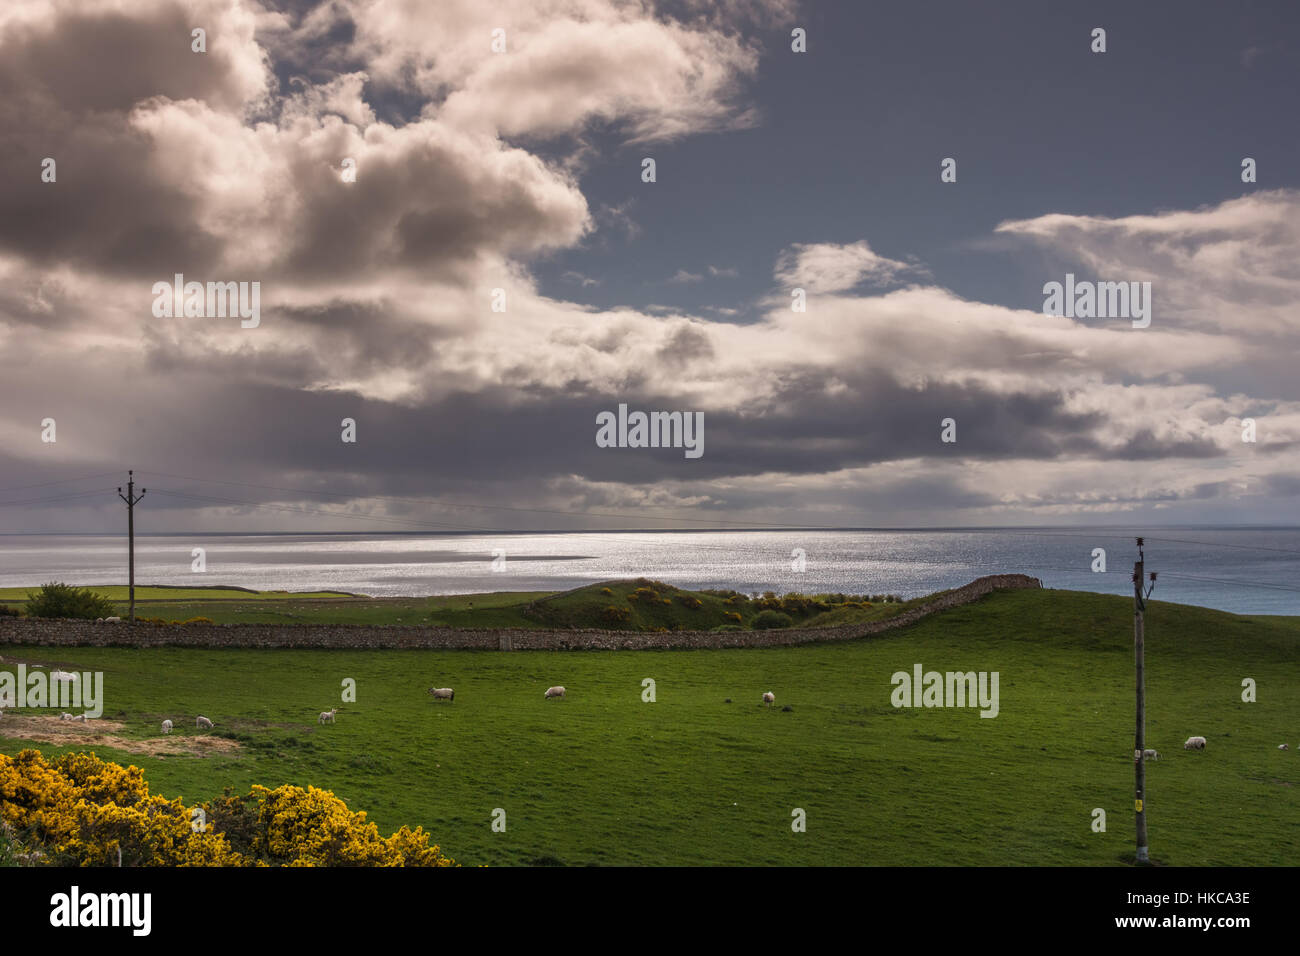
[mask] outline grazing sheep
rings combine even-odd
[[[75,681],[79,678],[77,674],[66,672],[57,669],[50,672],[51,679],[61,682],[70,682]]]
[[[196,727],[199,729],[212,729],[214,725],[212,721],[204,716],[200,715],[196,717]]]
[[[436,700],[449,700],[454,701],[454,689],[450,688],[429,688],[428,693]]]
[[[549,699],[555,697],[564,698],[567,690],[562,686],[552,686],[545,691],[544,699]]]
[[[60,714],[60,720],[67,721],[73,720],[73,715],[65,712]]]
[[[322,725],[326,723],[335,723],[335,715],[337,714],[338,708],[334,708],[328,711],[321,712],[318,719],[318,723]]]
[[[169,719],[162,721],[161,728],[161,732],[166,735],[170,734],[173,729],[173,722]]]
[[[122,620],[120,616],[111,616],[104,618],[104,623],[121,623]]]
[[[84,722],[88,720],[87,714],[83,713],[84,714],[73,716],[70,719],[73,721]]]
[[[1193,736],[1188,738],[1184,745],[1185,749],[1190,750],[1194,749],[1203,750],[1206,746],[1206,738],[1202,736]]]
[[[1282,750],[1290,750],[1289,745],[1285,743],[1281,743],[1277,749]]]
[[[762,702],[770,706],[775,703],[775,697],[773,693],[769,691],[764,693],[762,696]]]
[[[1147,760],[1160,760],[1160,755],[1158,751],[1154,749],[1145,749],[1143,752],[1143,758]]]

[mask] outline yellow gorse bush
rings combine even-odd
[[[104,762],[93,754],[69,754],[47,761],[38,750],[24,750],[14,758],[0,753],[0,823],[7,825],[22,847],[40,850],[39,861],[65,865],[107,866],[454,866],[422,829],[403,828],[385,840],[363,812],[353,812],[331,792],[312,787],[281,786],[273,790],[257,785],[245,796],[226,796],[200,806],[201,818],[181,802],[150,794],[141,769]]]

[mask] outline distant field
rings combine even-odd
[[[336,598],[357,596],[334,591],[314,592],[256,591],[239,587],[204,588],[137,586],[135,590],[137,604],[145,600],[153,602],[160,601],[174,602],[183,599],[187,601],[247,600],[283,600],[287,598]],[[28,593],[38,591],[40,587],[18,587],[14,588],[0,588],[0,602],[18,604],[26,603]],[[127,602],[129,598],[128,586],[104,586],[94,585],[86,589],[115,601]]]
[[[122,721],[114,746],[38,745],[47,752],[83,749],[142,766],[156,791],[193,802],[257,784],[312,784],[331,789],[389,832],[403,824],[426,826],[449,854],[464,863],[689,864],[1117,865],[1132,859],[1132,606],[1126,599],[1076,591],[1005,591],[868,641],[774,649],[632,652],[247,651],[2,647],[3,670],[20,661],[106,673],[105,720]],[[1148,765],[1148,812],[1153,860],[1174,865],[1300,864],[1300,618],[1236,616],[1211,610],[1152,602],[1147,629],[1148,741],[1164,758]],[[894,709],[890,674],[917,664],[928,670],[999,671],[1000,714],[983,720],[975,709]],[[158,721],[172,717],[183,741],[195,738],[195,713],[206,713],[238,751],[201,756],[132,754],[157,738]],[[359,700],[341,707],[334,726],[317,726],[316,713],[338,703],[340,681],[355,678]],[[429,685],[455,687],[455,703],[433,703],[424,692]],[[1205,752],[1183,751],[1181,741],[1195,733],[1209,738]],[[568,700],[544,701],[543,689],[558,682],[569,689]],[[1242,679],[1258,683],[1258,703],[1241,702]],[[807,833],[790,831],[792,809],[807,811]],[[1091,832],[1092,811],[1108,813],[1106,833]],[[507,832],[491,832],[491,814],[506,809]],[[642,702],[644,678],[657,681],[657,702]],[[0,752],[15,753],[25,741],[0,737]],[[776,693],[775,709],[758,703],[765,689]]]

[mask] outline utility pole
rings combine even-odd
[[[133,511],[134,507],[144,496],[148,489],[143,489],[138,497],[134,493],[133,470],[129,470],[128,477],[127,495],[123,496],[121,486],[117,489],[119,496],[127,504],[128,510],[129,558],[129,624],[134,625],[135,589],[134,564],[134,530]]]
[[[1135,745],[1135,797],[1137,860],[1140,864],[1149,862],[1149,855],[1145,809],[1145,699],[1144,676],[1144,624],[1145,598],[1149,596],[1154,587],[1156,572],[1150,574],[1151,588],[1143,595],[1144,571],[1143,537],[1137,537],[1139,557],[1135,563],[1133,575],[1135,608],[1136,713]]]

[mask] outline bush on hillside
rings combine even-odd
[[[621,606],[611,605],[602,609],[600,613],[601,620],[606,623],[615,624],[621,624],[629,622],[631,618],[631,609]]]
[[[790,627],[793,623],[793,619],[786,613],[768,609],[760,612],[755,618],[752,625],[754,629],[774,629]]]
[[[82,589],[61,583],[52,582],[43,585],[39,592],[29,593],[26,608],[27,613],[30,617],[93,619],[115,615],[115,608],[111,601],[87,589]]]

